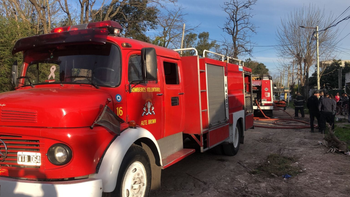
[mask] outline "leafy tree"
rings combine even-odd
[[[22,55],[23,54],[19,53],[14,56],[12,54],[12,50],[14,45],[17,40],[25,36],[30,36],[34,34],[34,30],[27,26],[27,22],[19,22],[12,18],[8,19],[0,15],[0,36],[1,34],[0,41],[0,92],[8,91],[13,89],[11,82],[11,67],[15,60],[17,60],[19,65],[22,60]]]
[[[164,39],[162,37],[156,36],[157,37],[153,40],[152,41],[151,43],[158,46],[164,46]]]
[[[198,50],[198,55],[202,56],[204,50],[209,50],[213,48],[217,47],[216,40],[209,42],[209,33],[207,32],[203,32],[199,34],[192,33],[186,34],[184,40],[184,48],[196,48],[197,52]],[[184,53],[183,51],[183,56],[189,56],[194,55],[194,51],[185,51]],[[198,37],[198,42],[197,40]]]
[[[338,70],[341,68],[342,70],[342,84],[345,85],[345,74],[349,72],[350,72],[350,63],[346,62],[344,68],[340,67],[341,60],[333,60],[332,64],[324,69],[322,77],[320,79],[320,84],[321,88],[332,89],[338,88],[338,75],[339,77]],[[317,72],[315,71],[312,75],[309,80],[309,85],[312,86],[317,86]]]
[[[125,37],[129,37],[135,39],[150,42],[149,38],[144,34],[147,30],[156,28],[157,21],[156,21],[159,10],[156,7],[148,5],[148,1],[144,0],[129,0],[129,3],[117,3],[112,7],[112,12],[118,12],[114,16],[110,17],[111,20],[118,21],[122,25],[124,29],[124,33]],[[107,14],[110,7],[108,6],[104,6],[102,18]],[[101,20],[101,18],[96,18],[97,22]]]
[[[245,60],[245,64],[243,64],[247,67],[251,68],[252,70],[252,74],[260,75],[265,74],[269,74],[269,69],[267,69],[265,65],[262,63],[257,62],[252,60],[249,58]]]
[[[209,50],[214,47],[215,47],[216,43],[216,41],[213,41],[209,42],[209,32],[203,32],[199,34],[198,37],[199,40],[198,40],[196,48],[198,52],[199,55],[202,55],[204,50]]]
[[[192,48],[196,46],[197,36],[197,34],[193,33],[189,33],[185,35],[184,39],[184,43],[183,47],[186,48]],[[183,56],[190,56],[194,55],[194,51],[184,51],[183,54]]]

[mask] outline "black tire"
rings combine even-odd
[[[241,128],[239,124],[237,124],[235,130],[233,132],[233,136],[235,136],[232,143],[226,142],[223,143],[222,146],[223,151],[225,155],[229,156],[233,156],[237,154],[239,150],[240,145],[241,133]]]
[[[132,145],[127,152],[122,162],[118,175],[117,184],[115,189],[112,195],[114,197],[130,197],[134,195],[141,197],[147,197],[149,194],[151,183],[151,171],[149,159],[145,151],[141,147],[136,145]],[[128,186],[131,186],[130,189],[128,189]],[[146,178],[142,177],[146,175]],[[133,186],[135,188],[132,190]],[[129,183],[133,185],[129,185]]]
[[[223,151],[223,147],[222,149],[223,144],[220,144],[216,146],[210,150],[212,154],[219,155],[223,155],[224,154]]]
[[[270,112],[269,115],[269,117],[273,117],[273,110],[268,111]]]

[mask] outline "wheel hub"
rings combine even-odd
[[[126,172],[123,183],[123,197],[143,197],[145,194],[146,187],[147,181],[146,176],[146,172],[145,168],[141,162],[136,161],[130,165]]]

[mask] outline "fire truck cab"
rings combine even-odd
[[[273,102],[274,104],[273,97],[273,86],[272,77],[268,75],[263,75],[261,76],[253,76],[253,96],[254,104],[253,108],[256,115],[260,114],[262,112],[266,115],[272,117],[273,115]]]
[[[244,140],[244,131],[253,127],[253,116],[251,70],[241,65],[224,62],[224,55],[221,61],[205,57],[206,51],[201,58],[195,49],[181,49],[195,51],[195,56],[182,57],[175,51],[136,40],[120,37],[121,26],[113,20],[53,29],[51,33],[17,40],[12,53],[23,52],[23,63],[18,74],[17,64],[13,64],[13,80],[16,90],[0,94],[0,175],[1,195],[8,197],[21,195],[28,196],[55,196],[59,197],[80,196],[88,197],[111,196],[147,196],[149,190],[159,188],[161,171],[190,155],[197,149],[203,152],[218,146],[226,155],[235,155],[239,150],[239,146]],[[194,142],[195,146],[187,146],[187,141]]]

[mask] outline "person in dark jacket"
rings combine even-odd
[[[298,91],[296,98],[294,99],[295,113],[295,117],[298,117],[298,111],[300,111],[302,117],[304,117],[304,98]]]
[[[311,97],[308,98],[307,103],[307,108],[309,109],[310,119],[310,124],[311,132],[314,132],[314,119],[316,116],[317,122],[318,120],[318,125],[320,125],[320,115],[318,107],[319,103],[318,96],[319,98],[319,92],[320,91],[316,90]]]
[[[324,98],[324,95],[325,91],[320,91],[319,102]]]
[[[336,108],[336,106],[335,102],[331,99],[329,98],[329,94],[327,93],[325,93],[325,97],[324,98],[320,100],[319,104],[320,118],[320,125],[321,123],[319,130],[322,133],[324,133],[326,126],[326,122],[328,122],[333,129],[334,127],[334,116]]]

